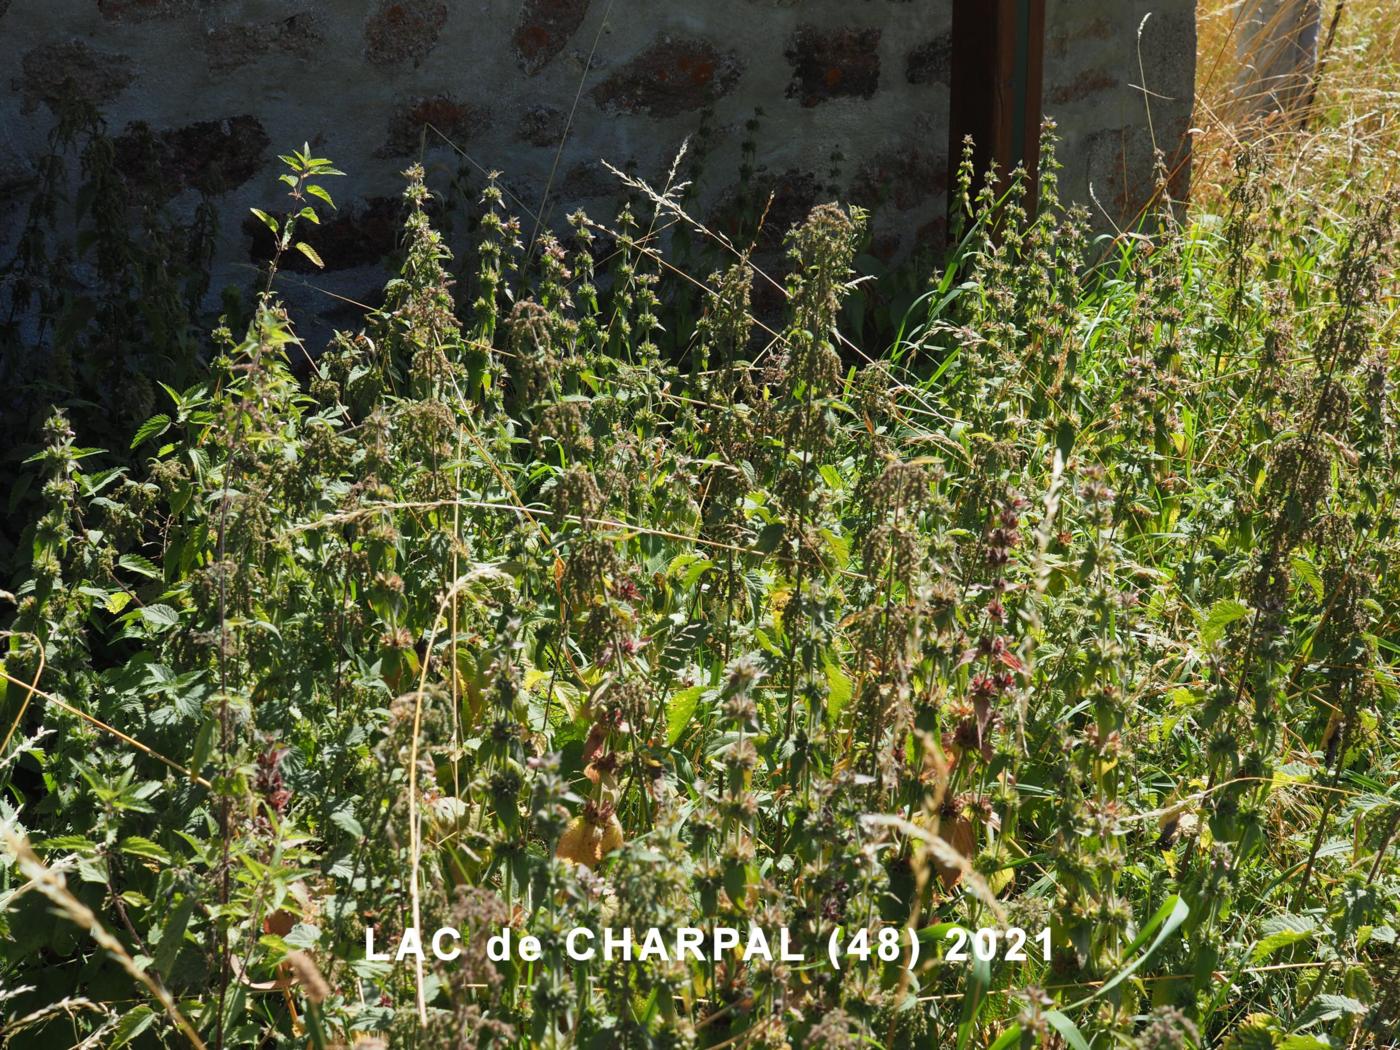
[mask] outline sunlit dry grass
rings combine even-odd
[[[1197,88],[1194,199],[1207,210],[1220,202],[1241,146],[1252,143],[1262,146],[1273,159],[1280,181],[1292,192],[1314,196],[1321,206],[1347,192],[1376,193],[1393,183],[1400,149],[1400,6],[1390,0],[1321,0],[1317,69],[1301,91],[1298,109],[1292,114],[1273,113],[1250,70],[1267,63],[1265,38],[1289,32],[1276,15],[1265,33],[1250,34],[1249,23],[1261,0],[1206,0],[1200,5]],[[1273,11],[1278,3],[1262,0]]]

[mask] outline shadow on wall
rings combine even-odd
[[[473,201],[490,170],[497,170],[528,231],[540,222],[557,225],[574,206],[609,218],[620,194],[599,158],[658,181],[683,140],[693,140],[683,178],[695,178],[695,205],[737,234],[747,234],[741,216],[771,195],[775,231],[819,201],[840,197],[875,209],[871,254],[890,261],[943,238],[948,175],[952,0],[804,0],[714,0],[682,5],[633,0],[479,0],[379,0],[369,8],[339,2],[292,4],[274,19],[254,0],[59,0],[11,5],[0,17],[14,91],[0,102],[0,185],[19,190],[41,167],[58,100],[70,93],[101,108],[117,141],[117,165],[141,197],[190,213],[202,197],[216,198],[220,217],[213,287],[247,283],[263,251],[258,224],[236,218],[274,198],[273,153],[305,139],[350,173],[340,214],[320,232],[324,286],[353,300],[377,286],[370,268],[393,244],[400,169],[422,156],[434,187],[453,185]],[[1121,219],[1150,180],[1152,142],[1139,83],[1137,28],[1150,11],[1145,56],[1160,142],[1184,134],[1189,119],[1194,52],[1194,4],[1188,0],[1046,0],[1045,99],[1065,138],[1066,187],[1083,198],[1091,181],[1105,210]],[[13,204],[0,217],[0,239],[9,251],[22,216]]]

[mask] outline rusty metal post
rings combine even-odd
[[[990,165],[996,163],[999,193],[1003,192],[1016,165],[1024,165],[1030,177],[1030,202],[1033,206],[1039,155],[1045,37],[1045,0],[953,0],[950,135],[949,165],[955,168],[962,156],[964,138],[972,136],[978,184]]]

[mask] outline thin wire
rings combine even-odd
[[[613,0],[609,0],[603,12],[581,75],[569,114],[564,126],[542,197],[539,211],[525,256],[527,261],[532,254],[543,222],[547,212],[548,200],[568,136],[602,35],[607,23],[613,4]]]

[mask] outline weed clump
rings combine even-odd
[[[1395,202],[1389,196],[1331,217],[1295,207],[1257,159],[1242,163],[1226,223],[1182,223],[1168,202],[1152,228],[1090,246],[1082,213],[1059,203],[1050,133],[1034,210],[1020,175],[1000,200],[960,169],[958,250],[885,345],[849,336],[865,214],[823,203],[786,236],[786,274],[770,275],[727,241],[690,319],[667,296],[674,274],[655,232],[681,205],[633,179],[638,198],[611,226],[574,215],[569,238],[522,238],[493,181],[483,193],[476,255],[460,265],[430,221],[423,170],[407,171],[401,261],[379,308],[313,355],[277,293],[282,257],[300,249],[296,229],[330,207],[330,163],[304,150],[286,157],[287,212],[259,215],[278,245],[249,316],[216,332],[207,373],[143,406],[127,465],[81,445],[73,417],[53,411],[28,469],[37,498],[4,632],[1,773],[8,858],[0,883],[0,1010],[15,1045],[70,1037],[152,1041],[192,1030],[209,1046],[346,1045],[368,1032],[397,1046],[1238,1046],[1379,1045],[1393,1014],[1397,828],[1394,274]],[[631,960],[577,953],[576,929],[643,941],[695,926],[782,932],[803,961],[755,951]],[[101,934],[57,920],[26,890],[36,878],[67,916],[92,914]],[[538,938],[533,959],[487,951],[502,933]],[[443,927],[459,935],[461,955],[438,960],[428,942]],[[782,317],[753,316],[758,284],[782,296]]]

